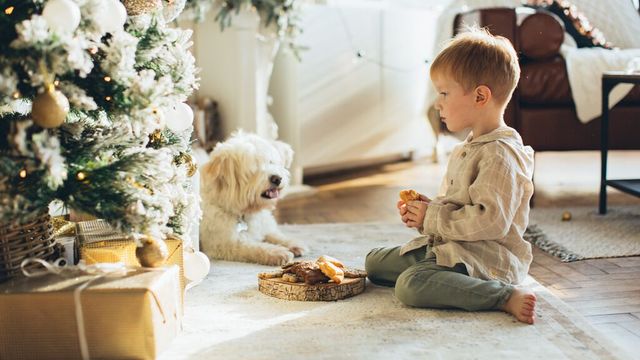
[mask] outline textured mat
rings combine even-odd
[[[568,207],[564,208],[560,207],[549,208],[539,207],[532,209],[530,216],[530,225],[525,234],[526,239],[543,250],[559,258],[565,262],[595,258],[618,257],[640,255],[640,206],[627,205],[609,206],[607,214],[599,216],[597,206]],[[568,211],[571,215],[571,221],[562,221],[562,214]]]
[[[393,289],[369,284],[363,294],[335,302],[301,302],[281,300],[260,293],[257,288],[257,273],[274,268],[258,265],[213,260],[211,272],[202,284],[187,292],[183,332],[163,355],[163,359],[437,359],[626,359],[625,355],[609,342],[582,317],[532,279],[528,282],[538,295],[537,321],[535,325],[522,324],[509,315],[498,311],[478,312],[408,308],[394,298]],[[325,224],[284,226],[284,233],[306,243],[311,250],[305,259],[314,259],[323,254],[331,255],[354,267],[362,267],[367,253],[372,247],[397,245],[417,234],[397,224]]]

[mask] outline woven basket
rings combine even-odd
[[[32,221],[24,224],[0,224],[0,282],[4,281],[22,273],[20,266],[22,262],[25,258],[32,257],[49,260],[55,255],[55,240],[53,234],[53,228],[50,217],[47,213],[43,213]]]

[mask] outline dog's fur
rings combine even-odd
[[[217,145],[211,153],[209,161],[201,167],[201,191],[203,214],[200,230],[201,249],[212,258],[235,261],[252,262],[267,265],[282,265],[292,260],[294,256],[301,256],[305,250],[302,246],[286,238],[279,230],[272,213],[281,192],[289,183],[289,174],[288,169],[291,164],[293,152],[290,146],[280,141],[270,141],[253,134],[237,132],[226,141]]]

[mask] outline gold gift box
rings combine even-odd
[[[99,219],[88,221],[78,222],[76,225],[76,232],[79,242],[79,247],[80,259],[84,260],[86,264],[121,262],[128,266],[137,267],[141,266],[136,256],[136,245],[135,241],[126,235],[113,230],[106,221]],[[184,257],[182,240],[176,237],[168,237],[165,242],[169,251],[169,255],[165,264],[168,265],[178,265],[180,269],[180,285],[183,292],[186,284],[184,276]]]
[[[104,277],[91,281],[87,287],[79,293],[80,306],[84,327],[84,332],[90,358],[154,359],[164,350],[180,330],[181,320],[178,274],[177,265],[155,270],[139,270],[120,277]],[[61,274],[51,274],[30,278],[23,278],[0,284],[0,359],[68,359],[81,358],[80,336],[74,297],[77,288],[96,276],[65,269]]]

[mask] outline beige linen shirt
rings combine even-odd
[[[534,153],[531,147],[523,145],[521,138],[515,130],[507,126],[502,126],[492,132],[475,138],[471,135],[462,143],[456,146],[450,157],[440,196],[436,197],[428,206],[420,236],[402,246],[401,254],[430,244],[439,265],[452,267],[458,263],[464,263],[470,276],[483,279],[495,279],[512,284],[521,283],[526,277],[532,258],[531,245],[522,238],[528,224],[529,214],[529,202],[533,192],[532,178],[534,166]]]

